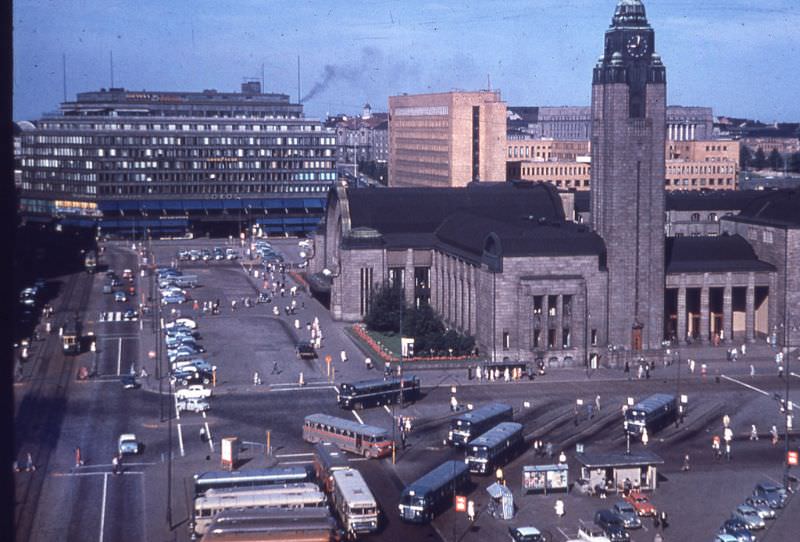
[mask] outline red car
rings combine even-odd
[[[646,496],[638,492],[631,492],[624,500],[631,504],[634,508],[639,516],[656,516],[656,509]]]

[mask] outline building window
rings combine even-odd
[[[371,300],[371,292],[373,280],[373,268],[360,268],[360,311],[362,316],[368,312]]]
[[[404,288],[404,273],[405,269],[402,267],[390,267],[388,270],[388,279],[390,287],[395,287]]]
[[[509,350],[510,348],[510,333],[507,331],[503,331],[502,338],[502,342],[503,350]]]
[[[555,349],[556,345],[556,330],[554,329],[548,329],[547,345],[548,349]]]
[[[571,318],[572,312],[572,305],[573,295],[562,295],[563,318],[567,319]]]
[[[543,296],[539,295],[540,296],[534,296],[533,299],[533,314],[536,315],[540,315],[542,314],[542,310]]]
[[[698,213],[693,213],[691,216],[690,220],[693,222],[699,222],[700,220],[700,214]]]
[[[548,316],[554,317],[557,316],[557,297],[559,296],[553,295],[549,295],[548,298]]]
[[[570,328],[565,326],[562,330],[562,346],[563,348],[567,348],[571,347],[571,339]]]
[[[541,345],[541,330],[539,329],[534,329],[533,334],[533,348],[539,348]]]
[[[765,243],[772,244],[773,242],[773,235],[772,231],[764,231],[763,234],[763,242]]]
[[[598,337],[597,329],[591,329],[590,334],[590,342],[592,346],[596,346],[597,345]]]

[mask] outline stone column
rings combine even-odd
[[[705,284],[701,289],[700,314],[700,339],[702,343],[708,342],[710,332],[709,317],[709,288]]]
[[[678,288],[677,311],[677,329],[676,333],[679,344],[685,344],[687,336],[687,325],[686,294],[686,290],[685,286],[681,286]]]
[[[751,273],[748,280],[748,284],[746,292],[746,317],[745,321],[746,333],[746,338],[747,342],[754,342],[755,338],[755,294],[754,277],[752,273]]]
[[[731,343],[733,339],[732,312],[732,293],[731,276],[729,272],[727,275],[727,282],[724,289],[723,300],[723,314],[722,327],[724,338],[724,342],[727,344]]]
[[[557,295],[557,302],[556,329],[556,348],[561,350],[563,343],[563,295]]]

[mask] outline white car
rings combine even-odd
[[[193,320],[189,318],[178,318],[171,322],[166,323],[164,327],[167,329],[170,329],[176,327],[183,327],[194,330],[197,326],[197,323]]]
[[[189,398],[185,399],[176,401],[177,408],[180,410],[193,412],[198,413],[206,411],[210,409],[210,404],[206,399],[198,398]]]
[[[140,453],[139,444],[135,434],[121,434],[118,440],[118,451],[120,455],[125,455],[130,454],[134,455]]]
[[[212,394],[212,390],[196,383],[185,388],[180,389],[175,392],[176,400],[181,401],[194,398],[205,399],[210,398]]]
[[[159,289],[160,293],[163,298],[163,296],[174,295],[185,296],[186,292],[182,289],[176,286],[166,286],[168,287],[163,287]]]

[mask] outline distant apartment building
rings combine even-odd
[[[388,162],[388,113],[373,112],[369,104],[365,104],[360,116],[337,115],[327,118],[325,125],[336,132],[336,158],[340,167],[357,162]]]
[[[302,105],[290,103],[288,94],[261,93],[260,82],[246,82],[239,94],[213,91],[191,92],[133,91],[120,88],[80,93],[75,101],[62,103],[59,113],[48,114],[21,132],[20,214],[71,219],[87,225],[100,225],[104,232],[131,232],[202,231],[240,228],[244,224],[256,224],[271,233],[306,232],[314,229],[323,212],[328,189],[336,182],[334,131],[324,129],[318,120],[304,118]]]
[[[589,106],[525,107],[512,107],[508,107],[509,132],[536,139],[551,138],[557,140],[590,140],[591,128],[591,112]],[[667,106],[667,138],[680,141],[710,139],[713,135],[713,112],[710,107]]]
[[[703,141],[668,141],[666,152],[666,170],[665,189],[670,190],[736,190],[739,168],[739,142],[730,140],[705,140]]]
[[[591,172],[590,141],[570,141],[509,139],[507,147],[507,175],[509,180],[539,181],[551,183],[559,189],[589,190]],[[736,190],[739,167],[739,142],[720,140],[688,141],[676,141],[668,140],[666,146],[666,165],[665,190]]]
[[[481,91],[467,92],[455,92],[393,96],[389,98],[389,187],[461,187],[475,181],[506,181],[506,104],[501,100],[500,91]]]

